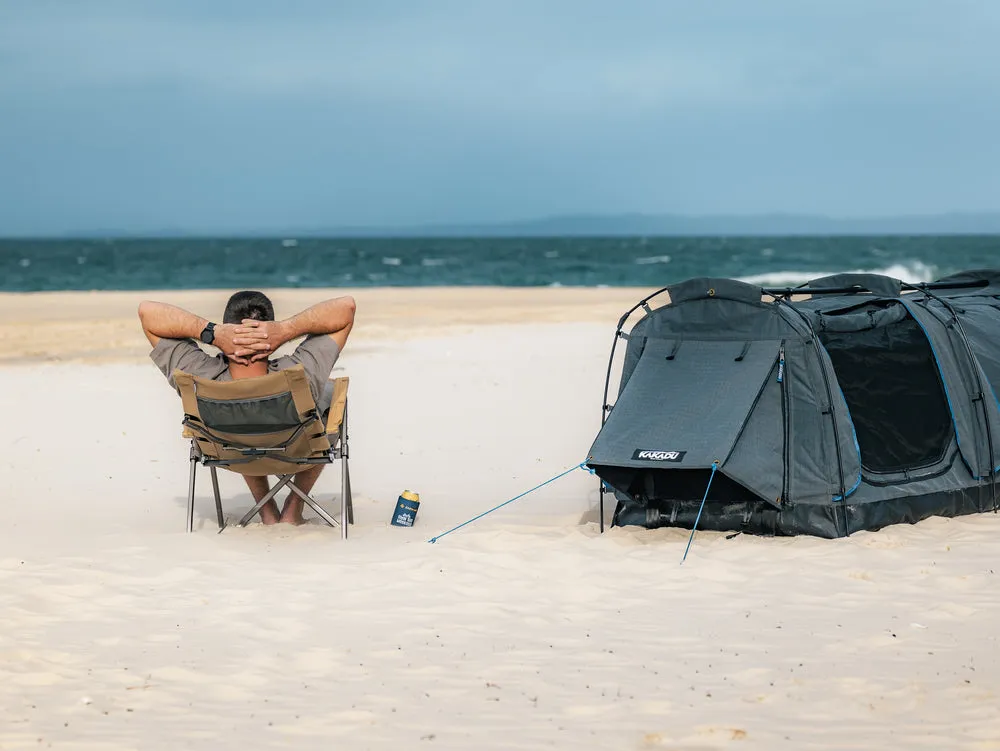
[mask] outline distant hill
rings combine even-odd
[[[806,235],[895,235],[1000,234],[1000,213],[955,213],[949,214],[858,219],[844,219],[815,215],[778,214],[758,215],[711,215],[701,216],[634,214],[604,215],[569,215],[502,223],[420,225],[394,228],[341,228],[330,230],[329,234],[352,236],[424,236],[447,237],[467,236],[528,237],[552,236],[755,236]]]
[[[634,213],[609,215],[589,214],[557,216],[519,221],[488,223],[429,224],[398,226],[347,226],[323,228],[291,227],[249,230],[236,228],[209,232],[181,228],[142,232],[107,229],[63,234],[64,237],[183,237],[187,236],[288,237],[483,237],[618,236],[777,236],[800,235],[1000,235],[1000,213],[957,213],[867,218],[837,218],[818,215],[785,214],[741,215],[707,215],[697,216]]]

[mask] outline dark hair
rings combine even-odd
[[[223,323],[230,324],[237,324],[246,319],[251,319],[265,321],[271,321],[275,320],[273,304],[266,295],[258,291],[241,291],[233,294],[227,303],[223,318]]]

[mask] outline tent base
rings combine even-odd
[[[776,536],[810,535],[825,538],[837,538],[865,530],[874,531],[893,524],[914,523],[933,516],[950,517],[993,511],[993,496],[987,484],[922,495],[844,505],[786,504],[780,511],[763,502],[723,503],[709,502],[699,522],[699,529]],[[612,526],[674,527],[691,528],[697,516],[700,501],[648,502],[618,499]]]

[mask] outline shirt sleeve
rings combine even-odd
[[[152,360],[167,379],[172,388],[177,388],[172,375],[176,369],[201,378],[215,379],[229,368],[221,356],[211,356],[204,352],[192,340],[184,340],[161,338],[149,354]]]
[[[279,358],[274,362],[275,366],[278,371],[301,363],[306,374],[314,400],[319,404],[323,394],[326,383],[340,354],[340,348],[330,335],[308,335],[297,347],[292,355]]]

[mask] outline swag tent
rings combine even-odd
[[[698,528],[780,535],[807,534],[830,538],[934,516],[952,516],[998,510],[997,473],[1000,468],[1000,269],[963,272],[932,283],[911,285],[880,275],[844,274],[815,279],[795,289],[768,289],[728,279],[697,278],[667,287],[639,302],[619,320],[609,365],[600,430],[585,462],[601,479],[602,528],[605,494],[617,499],[613,525],[692,527],[702,507]],[[627,342],[615,403],[608,401],[618,341]],[[649,303],[666,291],[670,302],[655,308]],[[626,334],[625,322],[640,309],[641,317]]]

